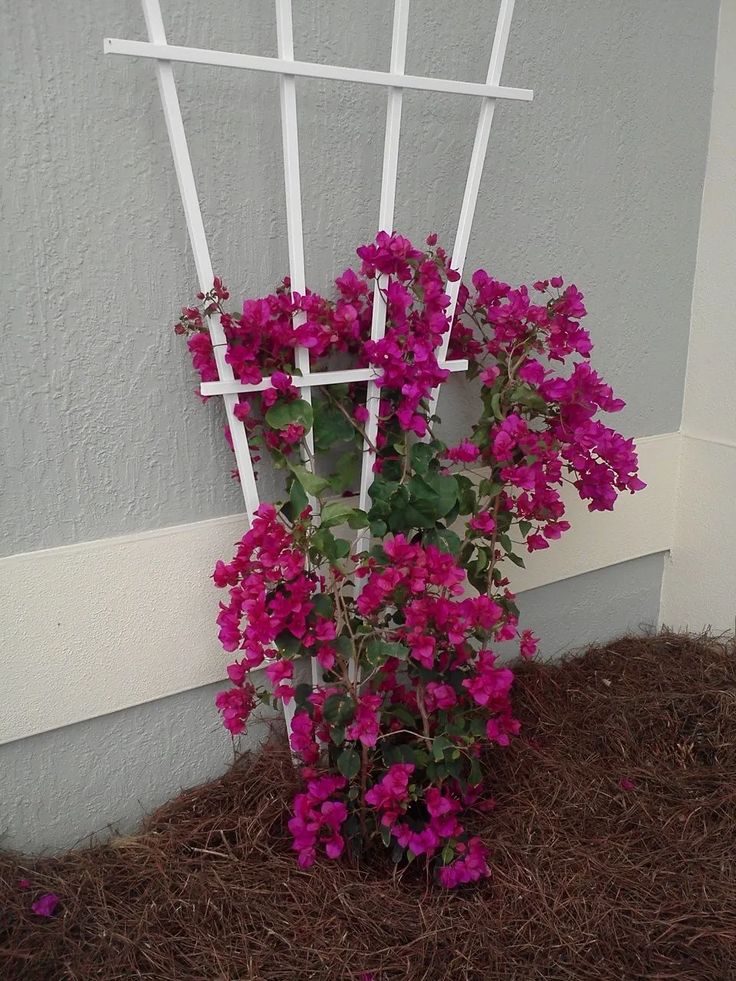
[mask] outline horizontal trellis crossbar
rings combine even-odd
[[[307,388],[370,381],[380,377],[380,368],[368,367],[356,369],[332,370],[321,372],[311,372],[305,376],[293,375],[291,384],[297,388]],[[224,395],[261,392],[273,387],[269,376],[257,383],[245,383],[237,381],[225,381],[204,382],[200,384],[200,393],[204,396]],[[439,363],[439,368],[453,372],[465,372],[468,368],[468,360],[458,359]]]
[[[436,78],[322,64],[165,44],[104,38],[104,53],[195,64],[243,69],[286,75],[370,84],[379,86],[521,101],[532,101],[533,90],[448,79]]]

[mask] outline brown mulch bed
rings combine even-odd
[[[448,895],[427,882],[419,867],[397,870],[382,858],[358,869],[325,860],[306,873],[296,866],[285,825],[294,780],[287,757],[276,751],[243,760],[221,779],[185,793],[155,813],[138,834],[57,857],[32,860],[0,853],[0,977],[5,981],[78,981],[145,978],[160,981],[263,979],[448,979],[570,981],[657,979],[720,981],[736,978],[736,661],[733,643],[663,633],[651,638],[627,638],[560,663],[521,665],[516,690],[517,710],[524,724],[523,738],[489,757],[497,810],[477,818],[477,828],[492,848],[493,877],[481,886]],[[62,898],[54,919],[41,920],[28,909],[38,891],[55,891]],[[35,892],[17,888],[21,877],[31,879]]]

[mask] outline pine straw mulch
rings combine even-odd
[[[515,697],[525,736],[489,758],[498,808],[475,822],[493,850],[493,877],[481,886],[450,895],[429,884],[417,866],[397,871],[381,857],[358,869],[325,860],[309,871],[298,870],[284,825],[294,781],[287,756],[277,751],[243,760],[221,779],[186,793],[157,811],[137,834],[57,857],[34,861],[0,853],[0,977],[5,981],[148,979],[163,981],[262,979],[487,979],[725,981],[736,977],[736,661],[732,643],[664,634],[648,638],[628,638],[559,663],[521,665]],[[33,893],[17,889],[19,876],[62,897],[56,917],[43,921],[28,911]]]

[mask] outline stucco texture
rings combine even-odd
[[[215,406],[202,407],[193,396],[194,378],[169,325],[194,290],[195,279],[152,63],[102,56],[102,36],[145,38],[138,3],[29,0],[0,6],[4,107],[0,122],[2,302],[6,323],[0,406],[3,449],[0,549],[9,554],[234,513],[242,506]],[[518,0],[503,82],[535,89],[534,103],[498,105],[468,260],[512,281],[561,271],[586,291],[600,367],[631,405],[623,425],[638,436],[675,430],[679,423],[699,207],[706,147],[717,13],[717,0]],[[287,266],[277,81],[254,73],[180,65],[176,74],[215,267],[238,294],[258,294],[274,285]],[[376,230],[385,96],[379,89],[302,79],[298,84],[308,280],[320,288]],[[405,101],[396,226],[413,237],[434,229],[451,242],[479,105],[473,100],[408,92]],[[414,0],[406,70],[477,80],[485,75],[497,5],[477,0],[448,4]],[[294,15],[297,58],[387,68],[392,4],[297,0]],[[180,0],[162,3],[170,41],[262,54],[275,54],[275,17],[269,0]],[[450,430],[457,427],[468,402],[461,382],[452,380],[440,406]]]

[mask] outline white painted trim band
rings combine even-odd
[[[0,634],[3,638],[4,711],[0,720],[0,744],[222,680],[229,657],[218,647],[215,620],[220,593],[207,583],[217,558],[229,558],[247,526],[245,516],[237,515],[125,536],[20,554],[0,559]],[[567,499],[573,528],[548,551],[532,555],[529,571],[513,570],[513,585],[519,592],[671,548],[674,522],[674,498],[680,443],[677,433],[639,439],[641,471],[649,486],[643,493],[622,498],[615,512],[590,514],[578,500]]]

